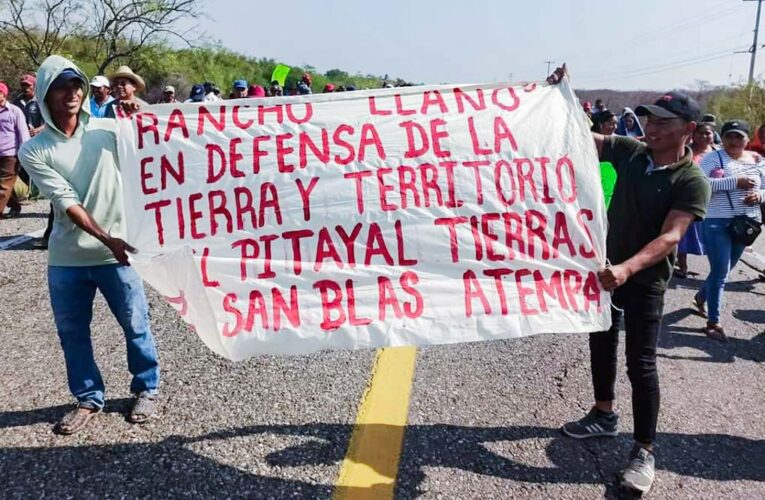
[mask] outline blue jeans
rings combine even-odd
[[[149,392],[155,394],[158,390],[160,373],[156,349],[148,318],[148,306],[141,279],[132,267],[115,264],[96,266],[78,267],[48,266],[48,280],[52,307],[59,338],[64,352],[69,388],[71,392],[82,406],[101,408],[104,404],[104,383],[95,361],[92,347],[90,325],[92,317],[92,307],[96,289],[100,290],[113,314],[124,331],[127,345],[128,369],[133,376],[130,389],[133,393]]]
[[[730,272],[735,266],[745,249],[744,245],[733,242],[727,228],[732,219],[706,219],[703,223],[703,238],[705,248],[710,265],[710,272],[705,282],[698,293],[698,300],[707,303],[708,321],[715,324],[720,324],[720,310],[722,306],[724,287]]]

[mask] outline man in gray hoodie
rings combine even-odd
[[[88,103],[88,78],[70,61],[60,56],[50,56],[39,67],[36,84],[36,95],[41,96],[40,107],[46,126],[44,131],[23,145],[19,153],[20,161],[42,193],[51,201],[56,216],[49,243],[48,283],[55,322],[65,358],[69,387],[77,402],[77,407],[63,417],[53,430],[62,434],[71,434],[81,429],[103,408],[105,387],[94,358],[90,332],[93,300],[97,289],[101,292],[125,334],[129,370],[133,376],[130,388],[135,397],[128,419],[136,423],[144,422],[156,413],[156,400],[159,383],[159,364],[148,317],[148,306],[141,280],[128,261],[128,252],[136,251],[122,239],[124,232],[122,190],[115,120],[91,118]]]

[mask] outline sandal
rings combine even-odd
[[[706,310],[705,303],[699,300],[698,294],[694,296],[692,301],[692,305],[695,310],[697,314],[703,318],[708,318]]]
[[[707,326],[703,330],[706,336],[712,339],[723,343],[727,343],[728,339],[725,333],[723,328],[718,324],[707,323]]]
[[[54,433],[62,435],[70,435],[79,431],[87,425],[101,410],[100,408],[96,408],[89,406],[84,406],[79,402],[76,408],[65,414],[59,422],[53,428]]]
[[[157,395],[146,392],[142,392],[136,396],[128,416],[128,420],[132,423],[144,423],[157,414]]]

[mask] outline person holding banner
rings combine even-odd
[[[113,119],[91,119],[87,98],[88,78],[69,60],[55,55],[47,58],[40,67],[36,84],[37,96],[42,96],[41,111],[46,123],[44,131],[22,146],[18,157],[44,196],[51,200],[56,216],[49,244],[48,282],[54,318],[65,358],[69,388],[77,400],[77,406],[56,424],[54,431],[61,434],[72,434],[80,430],[103,408],[105,387],[94,358],[90,335],[93,302],[96,290],[100,290],[125,334],[127,346],[128,369],[133,376],[130,389],[135,396],[128,418],[133,423],[143,423],[155,414],[160,372],[156,349],[148,319],[148,306],[141,279],[128,262],[128,252],[134,251],[121,237],[124,233],[122,186],[117,150],[116,123]]]
[[[701,171],[693,162],[693,153],[686,145],[696,126],[700,111],[694,100],[680,92],[669,92],[652,104],[636,108],[637,116],[647,116],[645,144],[630,137],[593,135],[600,160],[612,162],[618,175],[608,215],[607,255],[610,260],[599,274],[600,283],[605,290],[613,292],[613,325],[609,331],[592,333],[590,337],[591,365],[595,405],[584,418],[563,425],[562,432],[578,439],[618,435],[618,417],[614,410],[619,322],[623,315],[625,327],[627,370],[631,384],[635,443],[629,457],[629,462],[621,477],[621,486],[642,492],[651,489],[655,473],[653,446],[655,440],[660,398],[658,375],[656,369],[656,349],[663,311],[664,295],[672,273],[675,248],[691,223],[704,218],[710,197],[710,188]],[[565,65],[548,78],[548,83],[557,84],[565,75]]]
[[[138,98],[135,93],[142,92],[145,88],[145,83],[142,77],[136,74],[127,66],[120,66],[117,71],[110,76],[110,81],[112,82],[112,86],[116,91],[116,98],[107,109],[104,118],[116,118],[116,111],[118,107],[124,107],[124,103],[131,103],[130,106],[148,106],[148,103]]]

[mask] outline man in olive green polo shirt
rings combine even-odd
[[[656,349],[663,311],[664,296],[674,265],[676,246],[691,223],[704,218],[710,195],[710,187],[702,172],[692,161],[692,154],[686,143],[694,130],[699,116],[699,108],[695,101],[682,93],[669,92],[653,104],[636,108],[637,116],[647,116],[645,143],[626,137],[593,135],[600,159],[612,163],[618,174],[608,214],[607,254],[610,264],[598,274],[604,290],[613,291],[613,326],[609,331],[590,334],[591,365],[595,405],[583,419],[563,425],[563,432],[574,438],[616,436],[618,415],[614,412],[614,388],[617,370],[618,328],[623,314],[625,327],[627,370],[631,384],[635,442],[628,465],[621,477],[621,485],[642,492],[650,490],[655,474],[653,450],[659,407],[659,383],[656,368]],[[553,85],[564,77],[566,68],[560,68],[547,81]]]

